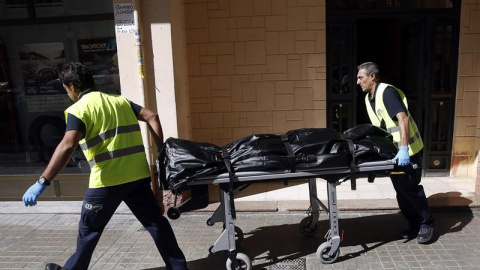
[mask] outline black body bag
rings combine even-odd
[[[396,155],[398,151],[397,146],[393,143],[392,139],[383,136],[379,136],[375,134],[370,134],[359,140],[354,141],[355,149],[355,157],[358,163],[361,163],[373,161],[377,161],[393,159]]]
[[[290,163],[287,151],[280,137],[281,136],[270,134],[256,134],[239,139],[231,143],[224,147],[224,151],[230,160],[231,168],[233,172],[250,171],[279,171],[288,170],[290,167]]]
[[[208,143],[197,142],[175,138],[168,138],[165,142],[160,154],[159,159],[160,187],[165,190],[180,190],[186,187],[187,183],[199,177],[215,173],[221,173],[226,172],[225,165],[221,155],[222,149],[216,145]]]
[[[345,139],[349,139],[354,141],[359,140],[367,136],[367,135],[374,134],[378,136],[381,136],[389,138],[393,141],[392,135],[390,134],[385,130],[379,127],[375,126],[371,124],[360,124],[347,130],[343,132],[343,135]]]
[[[393,141],[392,135],[383,129],[371,124],[360,124],[344,132],[344,138],[353,140],[354,146],[354,156],[358,164],[365,162],[387,160],[394,158],[398,151],[396,144]],[[339,149],[345,149],[346,146],[341,144],[334,146]]]
[[[290,155],[295,157],[295,168],[300,169],[311,168],[315,169],[322,168],[328,168],[349,167],[349,153],[348,148],[337,149],[333,147],[338,143],[346,143],[346,141],[342,135],[333,129],[323,128],[304,128],[290,131],[282,135],[282,139],[286,145],[287,149],[291,149]]]

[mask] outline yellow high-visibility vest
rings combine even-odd
[[[373,125],[380,127],[381,125],[381,121],[384,119],[387,131],[393,136],[393,141],[400,147],[400,131],[398,125],[398,121],[394,121],[389,115],[384,103],[383,98],[383,94],[386,88],[390,86],[396,90],[399,94],[401,99],[405,106],[407,110],[407,114],[409,119],[409,141],[408,139],[409,155],[411,156],[417,153],[423,149],[423,142],[420,135],[416,124],[408,110],[408,105],[407,100],[403,92],[391,85],[383,83],[381,82],[376,90],[375,97],[375,111],[371,105],[368,97],[368,93],[365,97],[365,101],[368,114],[371,121]]]
[[[82,150],[90,166],[91,170],[89,182],[89,187],[93,188],[113,186],[131,182],[151,176],[146,156],[140,129],[137,119],[131,107],[129,100],[122,96],[93,91],[85,94],[75,103],[65,110],[65,119],[69,113],[82,120],[86,127],[86,133],[83,139],[79,143]]]

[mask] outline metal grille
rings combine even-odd
[[[306,270],[306,259],[304,258],[297,258],[299,259],[288,260],[284,260],[279,262],[275,264],[270,266],[269,270]]]

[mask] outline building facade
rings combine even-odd
[[[290,130],[308,127],[329,127],[342,131],[365,120],[361,106],[363,95],[356,87],[356,65],[368,60],[378,62],[386,71],[385,81],[401,86],[412,98],[413,110],[427,143],[424,161],[425,175],[477,178],[477,194],[480,190],[478,150],[480,146],[480,0],[448,1],[355,1],[295,0],[186,0],[180,1],[136,0],[74,1],[6,0],[0,8],[0,18],[2,105],[5,111],[0,156],[0,181],[7,183],[8,188],[0,192],[1,199],[19,199],[32,180],[37,179],[62,134],[63,110],[70,104],[68,98],[55,83],[55,76],[63,62],[80,61],[90,66],[101,90],[121,93],[140,105],[155,109],[159,112],[165,136],[212,143],[222,146],[242,137],[258,133],[283,133]],[[88,166],[79,151],[44,197],[51,199],[81,199],[88,177]],[[146,127],[142,128],[151,164],[156,152],[149,139]],[[259,184],[253,189],[259,192],[269,191],[268,186]],[[217,193],[215,187],[210,187],[210,200],[216,200]]]

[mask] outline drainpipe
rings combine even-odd
[[[143,52],[142,44],[141,25],[141,21],[139,20],[140,6],[140,1],[133,1],[134,7],[135,38],[136,55],[136,59],[138,74],[140,78],[139,86],[141,95],[141,101],[143,102],[142,106],[147,107],[149,98],[148,97],[148,91],[145,90],[146,79],[144,71]],[[160,189],[158,185],[157,179],[157,175],[155,174],[156,168],[155,164],[156,156],[153,156],[155,152],[152,149],[152,140],[147,125],[142,123],[141,128],[143,130],[144,138],[143,138],[146,143],[147,160],[150,167],[152,177],[151,181],[152,189],[157,200],[157,204],[161,207],[162,211],[164,211],[163,200],[163,193]]]
[[[133,1],[134,11],[134,23],[135,27],[134,31],[135,37],[136,59],[138,75],[140,79],[139,82],[140,93],[140,97],[142,104],[145,108],[147,104],[145,85],[145,79],[143,63],[142,41],[141,34],[141,30],[139,16],[139,10],[140,8],[139,1]],[[151,143],[150,135],[149,137],[148,129],[146,124],[142,124],[141,128],[144,132],[141,133],[147,135],[143,138],[146,143],[147,160],[149,164],[152,164]]]

